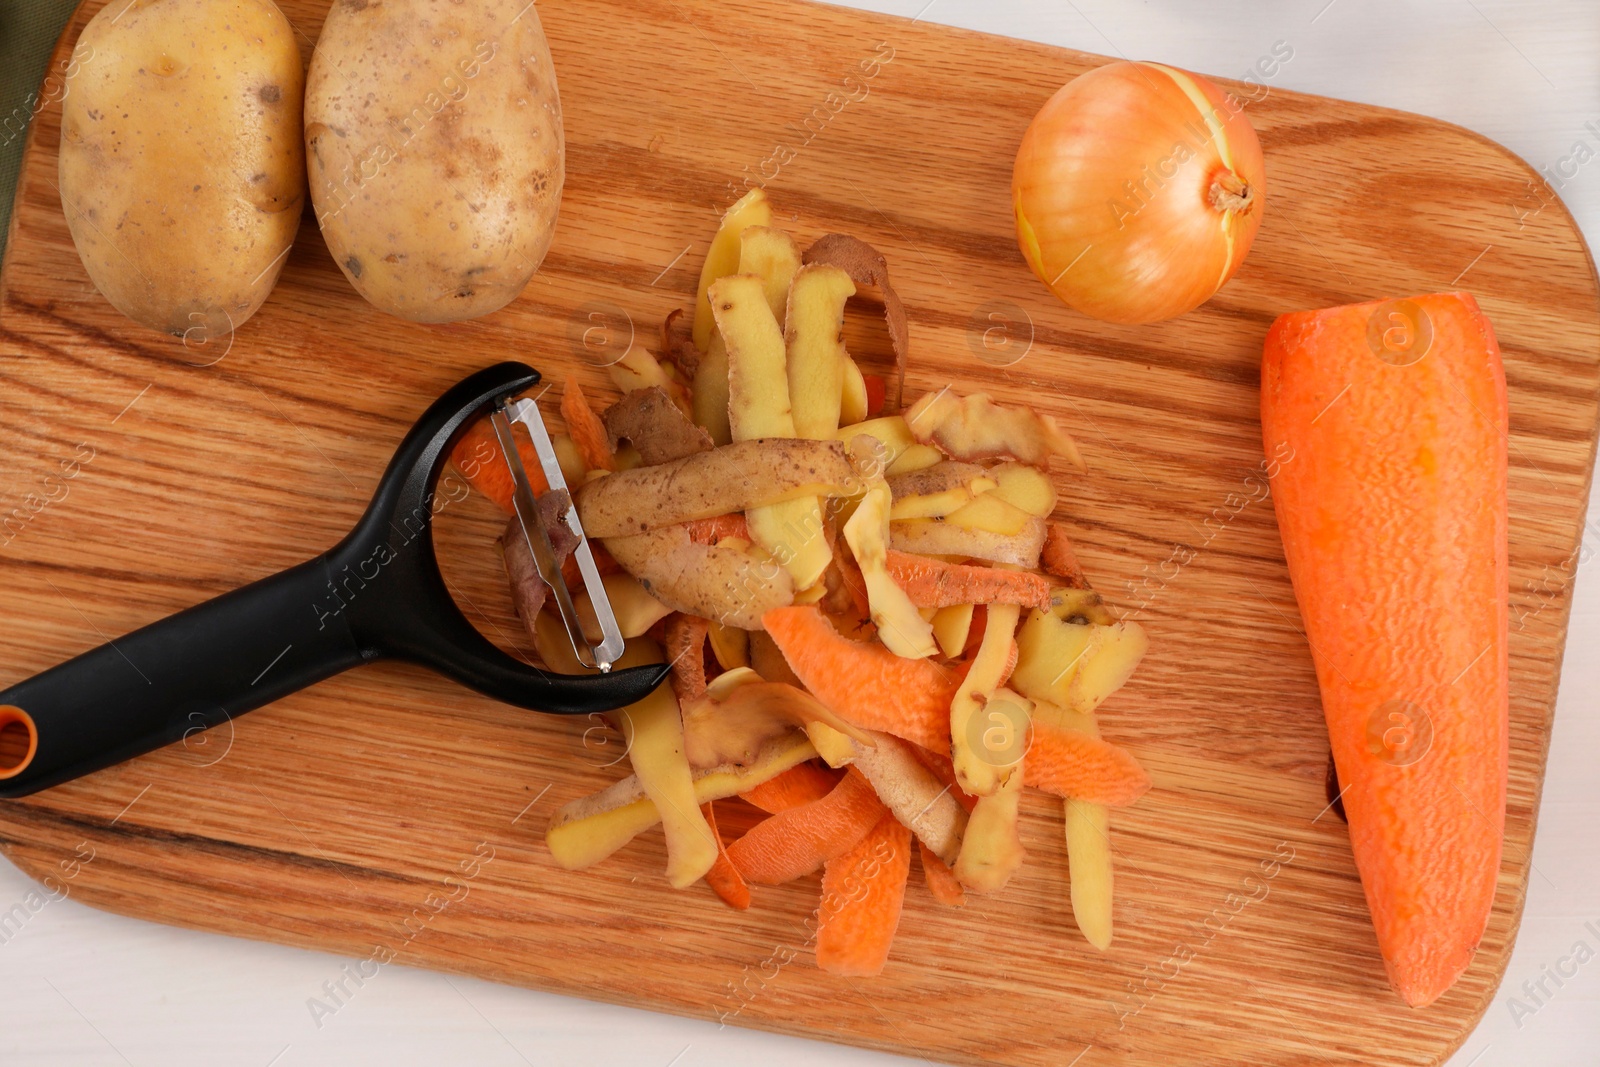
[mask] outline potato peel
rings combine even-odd
[[[889,399],[894,411],[899,411],[906,402],[906,364],[910,357],[910,330],[906,315],[906,308],[890,283],[890,265],[877,248],[850,234],[825,234],[806,250],[802,260],[806,264],[825,262],[845,272],[856,285],[873,285],[883,297],[883,320],[890,329],[890,345],[894,350],[894,395]]]
[[[870,245],[850,235],[830,233],[819,239],[808,248],[802,257],[805,264],[822,263],[836,266],[845,271],[857,286],[868,285],[876,287],[882,296],[886,321],[896,364],[895,384],[890,403],[895,412],[902,408],[909,347],[908,320],[902,301],[889,282],[886,258]]]

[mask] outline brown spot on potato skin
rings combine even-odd
[[[280,87],[275,84],[271,84],[262,87],[259,91],[258,95],[262,102],[271,105],[280,102],[282,95]]]
[[[353,255],[348,257],[345,263],[345,267],[354,277],[359,279],[362,275],[363,271],[362,265],[358,257]]]

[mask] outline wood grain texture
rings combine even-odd
[[[560,225],[549,259],[518,302],[482,321],[429,328],[384,317],[349,289],[307,217],[275,293],[228,347],[187,348],[121,318],[91,287],[70,242],[55,179],[59,103],[33,124],[1,286],[2,380],[1,684],[326,548],[357,518],[395,442],[428,401],[468,369],[515,356],[609,396],[582,331],[626,312],[644,344],[666,311],[688,303],[713,224],[747,174],[759,175],[801,241],[837,229],[863,236],[886,253],[912,322],[909,396],[948,384],[1043,405],[1079,438],[1090,470],[1063,479],[1061,512],[1096,585],[1152,631],[1153,653],[1102,721],[1152,772],[1154,791],[1115,820],[1117,941],[1097,954],[1072,925],[1059,805],[1029,795],[1021,832],[1031,860],[1007,891],[952,912],[913,883],[890,965],[879,980],[842,982],[814,970],[809,935],[816,879],[758,892],[754,909],[735,914],[704,889],[668,890],[659,832],[585,873],[560,872],[542,847],[543,824],[558,806],[615,776],[578,724],[507,709],[409,666],[368,666],[161,752],[0,809],[0,848],[34,877],[61,879],[81,842],[95,855],[71,880],[80,900],[133,916],[476,975],[582,996],[957,1062],[1052,1065],[1438,1063],[1459,1044],[1492,998],[1519,922],[1600,410],[1600,321],[1593,265],[1571,218],[1524,164],[1475,134],[1412,115],[1276,91],[1249,106],[1267,154],[1270,192],[1262,234],[1238,277],[1196,314],[1152,327],[1098,325],[1055,303],[1027,271],[1012,237],[1008,192],[1011,153],[1034,110],[1064,81],[1102,58],[845,10],[772,0],[545,0],[540,8],[560,75],[570,162]],[[1265,329],[1280,311],[1455,287],[1471,289],[1494,323],[1505,354],[1511,406],[1512,758],[1506,845],[1494,915],[1475,964],[1433,1008],[1409,1011],[1387,987],[1342,823],[1323,810],[1327,736],[1261,469],[1256,370]],[[489,636],[526,653],[492,547],[499,516],[476,496],[446,509],[437,538],[453,589]],[[326,4],[287,0],[307,57]],[[885,354],[882,331],[863,317],[851,337],[857,352]],[[1010,322],[1010,346],[986,351],[983,331]],[[68,27],[61,55],[99,4],[91,0]],[[60,463],[93,453],[64,481]]]

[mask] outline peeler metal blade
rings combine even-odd
[[[540,518],[531,484],[521,460],[510,424],[521,423],[529,432],[540,466],[551,491],[569,490],[535,400],[527,399],[502,403],[490,417],[514,483],[513,501],[519,525],[540,576],[552,592],[577,659],[586,666],[608,672],[624,650],[624,641],[575,507],[568,507],[563,520],[577,542],[573,553],[603,637],[598,645],[591,645],[584,634],[572,597],[556,560],[550,537]]]

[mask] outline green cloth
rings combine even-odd
[[[0,257],[3,257],[28,124],[32,117],[53,49],[77,4],[77,0],[0,0]]]

